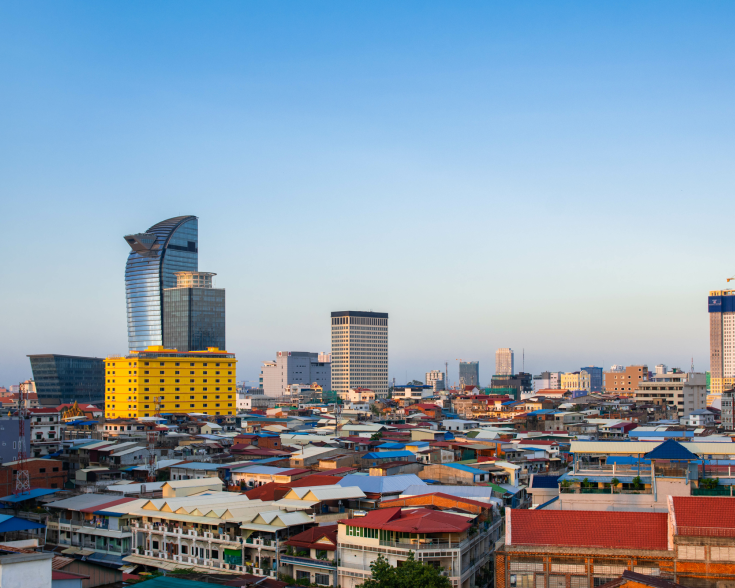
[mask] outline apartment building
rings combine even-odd
[[[711,378],[710,389],[713,396],[721,395],[724,391],[735,387],[735,290],[709,291],[708,304],[708,310],[710,322],[710,368]]]
[[[332,390],[342,395],[350,389],[362,387],[369,388],[375,392],[377,398],[388,398],[388,313],[356,311],[331,312],[332,358]]]
[[[281,565],[289,570],[287,574],[298,582],[306,580],[311,584],[327,586],[338,586],[336,554],[337,550],[337,536],[338,524],[333,524],[311,528],[290,538],[286,543],[288,547],[285,555],[281,559]]]
[[[582,391],[591,392],[591,376],[589,372],[584,370],[580,371],[561,374],[561,388],[572,391]]]
[[[370,565],[382,554],[392,566],[399,566],[413,552],[415,560],[442,568],[442,573],[448,577],[453,586],[464,588],[484,584],[479,579],[491,560],[495,544],[502,523],[499,518],[482,521],[478,515],[465,514],[459,515],[421,507],[403,510],[400,506],[367,512],[367,516],[341,520],[338,527],[338,569],[339,585],[343,588],[355,588],[371,576]]]
[[[499,348],[496,352],[496,364],[495,375],[506,375],[510,376],[514,375],[514,353],[512,349],[508,348]]]
[[[647,365],[636,365],[623,368],[614,365],[610,372],[604,372],[604,391],[608,393],[615,393],[625,396],[633,396],[640,382],[645,381],[648,377],[648,369]]]
[[[252,573],[276,578],[280,560],[286,552],[285,540],[314,525],[314,519],[304,512],[314,503],[303,501],[288,501],[288,512],[275,501],[250,500],[247,496],[226,492],[195,496],[138,501],[117,507],[136,519],[132,524],[133,542],[135,553],[125,558],[126,562],[168,569],[184,567],[210,573],[219,572]]]
[[[40,457],[54,453],[61,448],[61,423],[60,412],[57,407],[28,409],[30,425],[30,454],[35,457]]]
[[[105,359],[106,383],[105,417],[109,419],[150,417],[163,412],[195,412],[210,415],[231,415],[236,413],[235,387],[237,361],[234,354],[212,347],[205,351],[180,352],[176,350],[165,349],[161,346],[152,346],[143,351],[132,351],[128,356],[111,356]]]
[[[325,390],[330,390],[332,385],[331,380],[331,361],[321,361],[326,358],[324,354],[313,352],[287,351],[279,351],[274,361],[263,362],[262,373],[262,385],[265,395],[269,397],[281,397],[287,394],[287,389],[294,384],[299,384],[307,387],[315,383]]]
[[[404,404],[419,403],[426,399],[434,397],[434,393],[432,387],[428,386],[402,386],[393,390],[393,399],[403,401]]]
[[[425,377],[426,385],[431,386],[433,391],[436,392],[442,391],[447,389],[444,372],[437,370],[433,370],[426,373]]]
[[[634,394],[635,402],[663,405],[677,418],[685,418],[695,411],[706,409],[707,403],[706,374],[701,373],[669,372],[665,374],[654,374],[650,380],[641,380]]]
[[[725,586],[735,581],[735,499],[711,497],[668,497],[666,512],[606,512],[527,510],[506,510],[505,546],[496,554],[496,588],[573,587],[597,587],[612,581],[626,572],[641,574],[659,582],[654,585],[663,588],[662,579],[693,588]]]

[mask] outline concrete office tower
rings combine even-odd
[[[350,389],[367,388],[375,392],[377,398],[386,398],[388,394],[388,313],[353,311],[331,312],[332,356],[332,390],[344,397]]]
[[[508,348],[501,348],[496,351],[496,369],[495,371],[496,375],[514,375],[514,354],[512,349]]]
[[[445,380],[444,379],[444,372],[437,370],[433,370],[426,373],[426,385],[432,386],[434,392],[446,390]]]
[[[149,346],[161,346],[163,342],[163,289],[175,287],[177,283],[176,272],[198,271],[198,221],[196,216],[180,216],[163,221],[151,227],[144,233],[128,235],[124,237],[131,249],[126,265],[125,278],[129,350],[145,350]]]
[[[709,291],[708,308],[710,323],[710,392],[715,397],[735,387],[735,290],[724,290],[720,291]]]
[[[184,352],[195,351],[202,351],[212,348],[226,349],[225,339],[225,289],[212,287],[212,277],[217,274],[202,272],[176,272],[178,282],[175,288],[164,289],[163,294],[164,327],[163,332],[164,347]]]
[[[476,362],[460,362],[459,367],[459,373],[460,385],[469,386],[479,386],[479,362],[475,361]]]
[[[320,361],[321,354],[314,352],[278,351],[276,361],[269,361],[263,362],[262,375],[262,387],[266,396],[273,397],[280,397],[286,395],[286,391],[291,385],[299,384],[308,386],[315,382],[325,390],[331,390],[331,362]]]

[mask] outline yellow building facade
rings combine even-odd
[[[591,389],[591,377],[589,373],[583,370],[579,372],[567,373],[561,374],[561,389],[564,389],[574,391],[584,390],[589,392]]]
[[[106,385],[105,418],[128,418],[151,417],[159,413],[202,413],[210,415],[232,415],[236,413],[236,359],[234,354],[215,348],[209,348],[205,351],[181,352],[154,346],[142,351],[132,351],[128,356],[110,356],[105,359]]]

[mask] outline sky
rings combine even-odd
[[[402,383],[449,364],[449,382],[458,381],[457,359],[480,361],[481,384],[490,381],[497,347],[512,347],[528,372],[642,363],[708,370],[707,291],[724,288],[735,273],[732,232],[735,179],[735,4],[719,2],[227,2],[59,1],[0,2],[0,224],[3,240],[0,328],[0,385],[9,385],[32,376],[27,354],[52,353],[101,357],[127,352],[124,269],[129,248],[122,238],[170,217],[187,214],[199,216],[199,270],[217,272],[217,286],[227,290],[227,348],[238,356],[238,380],[256,381],[262,361],[273,359],[278,350],[329,351],[331,310],[371,310],[389,313],[389,376]]]

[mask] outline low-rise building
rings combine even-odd
[[[339,585],[343,588],[354,588],[372,576],[370,566],[381,554],[392,566],[399,566],[413,553],[416,560],[439,567],[455,586],[466,587],[485,584],[480,577],[490,561],[502,521],[481,521],[479,516],[453,514],[421,507],[407,510],[399,506],[369,512],[363,517],[341,520],[338,529],[338,565]]]
[[[637,388],[634,392],[635,403],[652,403],[666,406],[674,418],[688,417],[691,412],[706,409],[707,392],[706,387],[706,375],[702,373],[687,373],[679,371],[653,375],[650,380],[640,381]]]

